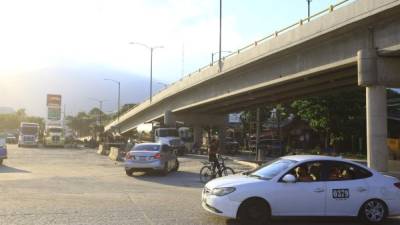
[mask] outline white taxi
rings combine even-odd
[[[240,174],[214,179],[206,184],[202,193],[202,206],[207,211],[220,216],[238,219],[241,224],[265,224],[271,216],[358,216],[366,222],[377,223],[382,221],[388,216],[400,215],[400,181],[396,178],[383,175],[363,165],[347,160],[335,157],[321,156],[293,155],[295,156],[285,156],[251,171]]]

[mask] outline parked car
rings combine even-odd
[[[139,171],[156,171],[160,172],[164,175],[171,171],[177,171],[179,167],[179,162],[177,158],[177,150],[172,148],[168,145],[159,143],[144,143],[140,144],[136,144],[126,155],[124,164],[126,173],[130,177],[134,172]]]
[[[9,144],[17,144],[18,140],[16,136],[12,134],[8,134],[6,139],[6,143]]]
[[[278,139],[272,139],[262,138],[260,137],[259,143],[259,147],[263,152],[264,156],[276,156],[280,154],[281,148],[281,141]],[[256,139],[255,137],[251,137],[249,145],[251,150],[254,152],[256,151]]]
[[[239,151],[240,146],[238,142],[232,138],[228,137],[226,137],[225,142],[225,152],[229,154],[237,154]]]
[[[1,136],[0,137],[0,165],[2,164],[4,159],[7,159],[7,151],[6,138]]]
[[[363,165],[347,160],[335,157],[295,155],[296,156],[286,156],[250,172],[214,179],[205,185],[202,195],[202,205],[205,210],[219,216],[238,219],[241,224],[265,224],[271,216],[343,216],[358,217],[367,223],[379,223],[389,216],[400,215],[400,181],[396,178],[384,175]]]

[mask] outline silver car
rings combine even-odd
[[[167,145],[158,143],[144,143],[140,144],[136,144],[126,155],[124,164],[125,166],[126,175],[130,176],[136,171],[158,171],[165,175],[171,171],[177,171],[179,167],[179,162],[176,155],[176,150]]]

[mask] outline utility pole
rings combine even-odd
[[[222,45],[222,0],[220,0],[220,10],[219,27],[219,71],[223,70],[222,69],[222,64],[221,55],[222,51],[221,53]]]
[[[258,106],[256,113],[256,155],[257,161],[261,161],[262,160],[261,149],[259,148],[260,136],[260,109]]]
[[[307,0],[308,6],[308,19],[307,17],[309,23],[310,19],[310,5],[312,0]]]

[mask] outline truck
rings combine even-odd
[[[178,129],[177,128],[173,128],[163,127],[153,126],[153,124],[142,124],[137,127],[137,129],[139,136],[139,142],[155,142],[168,145],[174,149],[176,149],[178,155],[184,155],[185,151],[186,151],[186,147],[184,142],[179,135]]]
[[[47,124],[44,133],[44,138],[43,143],[45,147],[61,147],[63,148],[65,144],[65,134],[63,126],[60,124]]]
[[[18,147],[30,146],[37,147],[38,147],[39,143],[40,126],[38,123],[34,123],[22,122],[20,124],[19,130]]]

